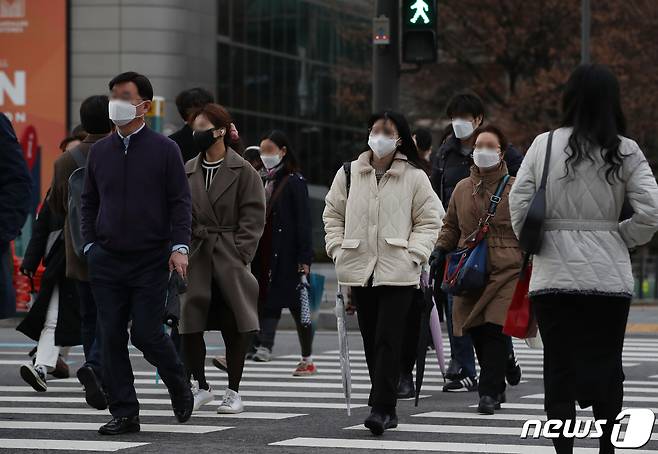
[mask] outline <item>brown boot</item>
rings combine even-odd
[[[69,378],[70,374],[69,367],[68,365],[61,355],[58,357],[56,365],[53,371],[50,373],[54,378],[61,379]]]

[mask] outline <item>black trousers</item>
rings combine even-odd
[[[631,298],[558,294],[542,296],[533,297],[532,301],[544,347],[544,368],[545,408],[548,418],[561,420],[574,419],[576,415],[575,404],[577,400],[581,408],[592,406],[595,418],[610,421],[603,428],[604,435],[600,438],[600,454],[614,453],[610,438],[615,418],[621,410],[623,401],[623,381],[622,352]],[[572,454],[575,440],[562,437],[553,440],[557,454]]]
[[[411,306],[414,294],[414,287],[378,286],[380,287],[352,287],[352,299],[357,308],[358,321],[364,345],[365,354],[371,382],[369,405],[375,410],[387,413],[393,412],[396,407],[402,345],[406,326],[406,319]]]
[[[495,399],[506,389],[505,376],[507,361],[509,354],[509,336],[502,333],[502,326],[491,323],[486,323],[467,330],[472,340],[480,367],[480,372],[478,389],[480,397],[485,396],[491,397]]]
[[[102,337],[100,324],[97,323],[97,306],[89,282],[75,280],[79,299],[81,320],[81,332],[83,347],[85,358],[85,366],[91,367],[96,375],[101,379],[103,375],[102,364]]]
[[[170,393],[177,394],[184,392],[189,383],[186,379],[183,365],[178,356],[170,337],[166,335],[163,328],[164,308],[168,276],[168,260],[171,248],[165,247],[143,252],[120,254],[112,253],[95,243],[89,252],[88,258],[91,287],[97,307],[102,336],[104,380],[109,397],[109,409],[114,418],[139,414],[139,406],[134,387],[134,378],[128,351],[128,322],[132,320],[130,337],[134,346],[143,352],[145,359],[157,368]]]
[[[270,350],[274,347],[275,336],[282,310],[281,308],[271,309],[266,308],[260,312],[260,331],[254,340],[255,346],[264,346]],[[304,326],[301,321],[301,308],[298,306],[292,306],[289,310],[295,323],[301,350],[302,357],[308,357],[312,355],[312,347],[314,336],[314,329],[313,324]]]
[[[415,365],[418,354],[418,348],[420,329],[427,329],[429,332],[429,326],[420,327],[420,323],[423,309],[424,301],[420,301],[421,296],[417,293],[422,291],[417,289],[414,293],[414,299],[407,314],[404,338],[401,355],[400,375],[411,375]]]

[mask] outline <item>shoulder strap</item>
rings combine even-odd
[[[276,189],[270,198],[269,202],[266,208],[266,218],[270,217],[274,204],[278,199],[281,195],[291,176],[291,174],[286,174],[281,180]]]
[[[78,147],[76,147],[72,150],[71,151],[71,155],[76,163],[77,167],[79,168],[86,167],[86,158]]]
[[[540,189],[545,189],[549,170],[550,159],[552,146],[552,143],[554,131],[551,131],[549,134],[546,151],[545,156],[545,160],[543,172],[540,187]]]
[[[346,179],[346,189],[347,197],[349,197],[350,188],[351,184],[351,161],[349,161],[343,163],[343,169],[345,173]]]
[[[497,207],[501,200],[506,186],[510,179],[510,174],[506,174],[502,179],[497,188],[496,192],[491,197],[490,202],[490,206],[487,214],[491,217],[495,215]]]

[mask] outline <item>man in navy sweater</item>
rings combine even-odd
[[[191,196],[179,148],[173,141],[151,130],[145,125],[143,117],[150,107],[153,96],[152,84],[145,76],[132,72],[117,75],[109,84],[111,92],[109,115],[117,127],[117,131],[93,145],[88,156],[85,187],[82,197],[81,231],[85,240],[91,288],[98,307],[98,321],[101,325],[102,334],[104,377],[109,397],[109,406],[113,419],[98,430],[103,435],[113,435],[139,431],[139,406],[133,383],[134,378],[128,352],[128,322],[132,320],[131,341],[158,370],[169,391],[175,416],[183,423],[191,417],[193,398],[183,366],[169,337],[164,334],[162,327],[169,271],[175,271],[185,278],[191,231]]]

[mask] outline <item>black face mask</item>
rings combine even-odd
[[[217,129],[213,128],[205,131],[193,131],[193,139],[196,145],[200,151],[204,152],[208,150],[218,139],[213,136],[213,132]]]

